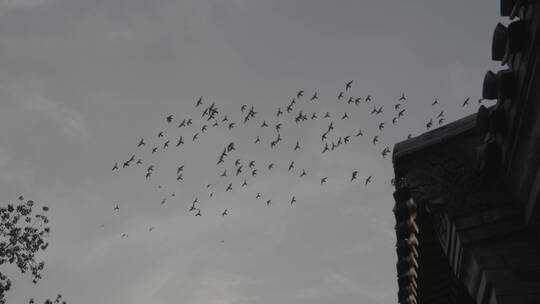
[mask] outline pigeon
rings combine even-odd
[[[197,214],[196,212],[195,216],[202,216],[201,211],[200,209],[197,209]]]
[[[342,99],[343,97],[343,92],[340,92],[338,95],[338,100]]]
[[[207,129],[207,125],[203,125],[201,129],[201,133],[202,131],[204,133]]]
[[[228,215],[228,209],[226,209],[222,212],[222,216]]]
[[[230,131],[233,127],[234,129],[235,124],[234,121],[233,123],[229,123],[228,128]]]
[[[347,113],[345,112],[341,119],[344,120],[344,119],[348,119],[349,117]]]
[[[261,198],[261,194],[259,193],[257,193],[256,198],[257,199]]]
[[[330,116],[329,112],[326,112],[325,116],[323,117],[326,118],[330,118]]]
[[[167,123],[171,123],[173,119],[173,115],[170,115],[166,117]]]
[[[430,129],[433,123],[433,121],[431,118],[426,125],[426,128],[429,129]]]
[[[145,145],[144,139],[142,138],[141,138],[138,144],[138,147],[142,147],[141,146]]]
[[[436,97],[435,99],[431,105],[434,106],[438,104],[438,101]]]
[[[245,178],[241,186],[242,187],[248,186],[247,185],[247,181]]]
[[[371,182],[372,176],[371,175],[369,176],[365,179],[365,185],[366,185]]]
[[[127,162],[124,162],[122,168],[128,167],[129,165],[129,161],[125,161]]]
[[[298,99],[303,96],[304,91],[303,90],[299,90],[301,91],[298,91],[297,95],[297,99]]]
[[[360,128],[359,130],[355,136],[358,137],[359,136],[363,136],[362,130]]]
[[[371,96],[369,95],[363,100],[366,102],[372,101],[371,100]]]
[[[164,136],[163,133],[163,131],[160,131],[158,134],[158,138],[160,138]]]
[[[350,89],[353,82],[353,80],[350,81],[346,83],[346,86],[345,90],[348,91]]]
[[[358,171],[353,171],[352,174],[350,182],[351,180],[351,182],[356,179],[357,179],[357,177]]]
[[[193,119],[189,118],[186,123],[187,127],[188,126],[192,124],[192,120]]]
[[[247,104],[246,106],[245,104],[241,106],[241,112],[244,112],[247,106]]]
[[[437,118],[441,118],[444,117],[444,110],[442,110],[437,116]]]
[[[300,173],[300,177],[306,176],[307,174],[305,170],[306,169],[303,169],[301,175]]]
[[[398,103],[394,105],[394,108],[396,111],[399,110],[399,109],[402,104]]]
[[[260,141],[260,139],[258,135],[254,142],[255,143],[259,143]]]
[[[192,141],[195,141],[198,137],[198,133],[195,133],[192,138]]]
[[[279,132],[281,128],[282,124],[283,123],[278,123],[275,127],[276,131]]]
[[[329,177],[323,177],[323,179],[322,177],[320,181],[321,185],[326,182],[327,182],[327,178]]]
[[[381,122],[378,127],[380,131],[384,128],[384,122]]]
[[[373,140],[372,141],[374,145],[378,142],[378,136],[374,136]]]
[[[230,191],[231,189],[232,191],[232,183],[230,183],[226,189],[226,192]]]
[[[196,103],[195,107],[197,107],[201,105],[202,105],[202,98],[204,97],[201,96]]]
[[[271,204],[271,200],[267,200],[266,203],[267,207],[268,206]]]
[[[277,111],[276,117],[280,117],[278,116],[283,115],[283,113],[281,109],[282,108],[278,108],[278,113]]]
[[[242,167],[244,166],[239,166],[236,171],[236,176],[238,176],[242,171]]]
[[[117,170],[118,170],[118,162],[116,162],[113,167],[112,170],[112,171]]]
[[[177,177],[177,181],[183,181],[183,174],[179,174]]]
[[[251,161],[250,161],[248,165],[251,170],[255,165],[255,161],[253,160]]]
[[[296,202],[296,199],[294,195],[291,199],[290,204],[291,205]]]
[[[119,211],[119,206],[117,203],[116,206],[112,209],[118,211]]]
[[[182,136],[181,135],[176,145],[176,147],[180,146],[181,144],[185,144],[184,143]]]
[[[402,93],[402,96],[397,100],[402,101],[403,101],[407,100],[404,93]]]
[[[186,119],[182,119],[184,120],[178,125],[178,128],[181,128],[185,126],[186,124]]]
[[[274,165],[274,163],[270,163],[268,166],[268,169],[269,171],[273,169]]]
[[[296,151],[300,149],[300,146],[299,141],[297,141],[295,146],[293,150],[294,151]]]
[[[395,125],[397,121],[398,117],[393,117],[392,120],[392,124]]]
[[[257,174],[257,169],[253,169],[255,170],[252,170],[251,174],[254,178]]]
[[[140,157],[136,162],[136,164],[142,164],[142,160]]]
[[[263,122],[260,127],[262,128],[263,127],[268,127],[268,123],[267,125],[266,121],[263,121]]]
[[[445,119],[444,118],[440,118],[438,121],[439,126],[440,125],[443,124],[443,123]]]
[[[169,144],[169,140],[165,141],[167,142],[164,142],[163,147],[163,149],[166,149],[167,148]]]
[[[294,167],[294,161],[292,161],[289,166],[288,169],[288,171],[292,170]]]
[[[468,105],[470,97],[467,97],[464,102],[463,101],[462,107],[466,107],[464,106]]]
[[[398,119],[399,118],[403,116],[406,109],[401,109],[403,110],[399,111],[398,115]]]
[[[310,101],[313,101],[318,99],[317,93],[316,91],[312,97],[311,97]]]
[[[228,176],[227,175],[227,173],[225,172],[227,172],[225,168],[224,172],[219,176],[224,177]]]

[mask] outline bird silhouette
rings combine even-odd
[[[433,123],[433,121],[431,118],[426,125],[426,128],[429,129],[430,129]]]
[[[302,174],[301,172],[300,177],[303,177],[307,175],[306,171],[304,170],[306,169],[302,169]]]
[[[247,106],[247,104],[246,106],[245,104],[241,106],[241,112],[244,112]]]
[[[324,177],[322,178],[321,178],[320,183],[322,186],[322,184],[327,182],[327,178],[329,177]]]
[[[374,136],[373,140],[372,141],[374,145],[378,142],[378,136]]]
[[[283,115],[283,113],[281,109],[282,108],[278,108],[278,110],[276,116],[276,117],[280,117],[278,116]]]
[[[358,171],[353,171],[352,174],[350,182],[351,180],[351,182],[357,179]]]
[[[112,171],[120,169],[118,167],[118,162],[116,162],[113,167],[112,170]]]
[[[462,107],[466,107],[464,106],[468,105],[470,97],[467,97],[464,101],[462,105]]]
[[[136,164],[142,164],[142,160],[140,157],[136,162]]]
[[[325,113],[324,118],[330,118],[330,116],[329,112],[326,112],[326,115]]]
[[[173,119],[173,115],[169,115],[166,117],[167,123],[171,123]]]
[[[195,216],[202,216],[201,211],[200,209],[197,209],[197,214],[196,212]]]
[[[301,91],[298,91],[297,95],[297,99],[298,99],[303,96],[304,90],[299,90]]]
[[[318,96],[316,91],[310,99],[310,101],[313,101],[318,99]]]
[[[182,137],[181,135],[177,142],[176,147],[180,146],[180,145],[184,144],[184,142]]]
[[[257,193],[256,198],[257,199],[261,198],[261,193]]]
[[[261,140],[260,140],[259,136],[257,136],[254,142],[256,145],[256,143],[260,143]]]
[[[192,142],[196,140],[198,137],[198,133],[195,133],[192,138]]]
[[[371,174],[370,176],[368,176],[365,180],[365,185],[366,185],[371,182],[372,176]]]
[[[242,171],[243,166],[239,166],[236,171],[236,176],[238,176]]]
[[[384,127],[384,122],[382,122],[378,125],[378,129],[381,131]]]
[[[406,109],[401,109],[403,110],[399,111],[398,115],[398,119],[399,118],[403,116]]]
[[[270,163],[269,165],[268,163],[268,169],[269,171],[273,169],[274,165],[274,163]]]
[[[296,151],[300,149],[300,146],[299,141],[297,141],[295,146],[293,150],[294,151]]]
[[[197,107],[201,105],[202,105],[202,97],[203,99],[202,95],[197,101],[195,107]]]
[[[257,174],[257,169],[255,169],[251,171],[251,174],[254,178]]]
[[[227,192],[232,190],[232,183],[230,183],[226,189],[226,193]]]
[[[183,174],[178,174],[177,179],[177,181],[183,181]]]
[[[435,99],[432,103],[431,105],[434,106],[438,104],[438,100],[436,97]]]
[[[372,101],[371,100],[371,95],[367,95],[365,99],[363,100],[366,102]]]
[[[181,128],[185,126],[186,124],[186,119],[181,120],[183,121],[178,125],[178,128]]]
[[[443,124],[443,123],[445,119],[444,118],[440,118],[438,121],[439,126],[440,125]]]
[[[163,149],[166,149],[167,148],[169,144],[169,140],[165,141],[167,142],[164,142],[163,147]]]
[[[260,127],[262,128],[263,127],[268,127],[268,123],[267,125],[266,121],[263,121],[263,122]]]
[[[270,199],[266,201],[266,205],[269,206],[271,204],[271,200]]]
[[[348,119],[349,117],[346,111],[342,117],[341,116],[342,121],[344,119]]]
[[[164,136],[163,131],[160,131],[158,134],[158,138],[160,138]]]
[[[348,91],[350,89],[353,82],[353,80],[352,80],[346,83],[346,85],[345,90]]]
[[[247,185],[247,181],[245,178],[241,186],[242,187],[248,186]]]
[[[137,146],[140,147],[144,145],[145,145],[144,139],[142,138],[141,138]]]
[[[407,100],[404,93],[402,93],[402,96],[397,100],[402,101],[403,101]]]
[[[444,115],[444,110],[442,110],[437,116],[437,118],[442,118]]]
[[[235,123],[234,122],[230,123],[229,122],[228,128],[230,131],[233,127],[234,129]]]
[[[192,124],[192,120],[193,119],[189,118],[186,123],[186,126],[188,126]]]
[[[283,123],[280,123],[276,124],[275,128],[277,132],[279,132],[281,128],[282,124]]]
[[[359,136],[363,136],[362,130],[360,129],[359,129],[355,136],[358,137]]]
[[[292,170],[294,167],[294,161],[291,161],[291,162],[288,168],[288,171]]]
[[[113,210],[118,211],[119,211],[119,206],[117,203],[116,205],[113,209]]]
[[[220,176],[222,177],[226,177],[227,175],[227,171],[226,168]]]
[[[291,205],[296,202],[296,199],[294,195],[291,199],[290,204]]]

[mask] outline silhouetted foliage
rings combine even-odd
[[[17,205],[11,203],[4,207],[0,207],[0,265],[9,264],[15,265],[23,274],[29,272],[32,277],[32,282],[35,284],[42,278],[41,273],[44,268],[44,261],[36,261],[35,255],[40,251],[47,250],[48,244],[45,239],[50,232],[49,221],[45,213],[50,209],[46,206],[41,207],[41,212],[34,211],[34,202],[30,200],[25,201],[21,195]],[[5,296],[11,287],[11,281],[5,274],[0,271],[0,304],[6,304]],[[54,303],[60,303],[62,296],[58,295]],[[50,299],[46,299],[45,304],[53,303]],[[30,299],[29,303],[34,303],[34,299]]]

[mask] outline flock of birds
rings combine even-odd
[[[195,101],[194,106],[199,118],[187,117],[178,118],[173,114],[165,115],[163,130],[157,132],[154,138],[140,138],[135,147],[138,150],[125,160],[116,161],[112,167],[113,173],[121,172],[129,167],[140,167],[145,181],[152,182],[157,166],[153,157],[165,150],[180,150],[187,145],[196,145],[211,128],[220,128],[232,132],[240,127],[266,129],[270,136],[256,135],[249,143],[268,148],[272,154],[283,148],[293,152],[300,151],[304,148],[300,139],[293,139],[293,146],[287,146],[284,140],[286,136],[285,127],[293,123],[299,127],[310,121],[322,121],[325,127],[320,135],[320,154],[326,154],[365,137],[373,147],[378,148],[382,157],[386,158],[391,151],[390,146],[381,144],[382,131],[390,126],[396,127],[398,123],[407,113],[407,98],[404,92],[396,99],[389,111],[384,105],[378,104],[371,95],[359,97],[349,95],[354,81],[345,82],[344,89],[336,94],[337,102],[347,105],[347,110],[353,107],[368,107],[370,115],[378,120],[374,133],[369,135],[361,127],[342,134],[338,132],[337,125],[353,118],[354,109],[335,114],[328,111],[312,111],[311,106],[319,103],[318,91],[308,94],[303,90],[298,90],[289,102],[277,108],[273,114],[264,116],[257,111],[253,105],[242,104],[238,113],[223,113],[214,102],[207,102],[202,96]],[[250,182],[261,174],[269,173],[280,166],[288,173],[304,178],[309,174],[306,168],[302,167],[293,159],[284,164],[270,161],[262,164],[252,159],[242,159],[237,142],[231,141],[225,143],[216,155],[215,162],[217,170],[216,177],[226,181],[223,186],[206,183],[207,199],[213,198],[215,194],[232,191],[234,188],[247,189]],[[357,170],[352,170],[347,180],[352,183],[358,182],[366,186],[373,182],[374,176],[370,173],[362,174]],[[203,216],[202,197],[196,197],[186,207],[186,211],[196,216]],[[427,131],[436,124],[440,126],[445,122],[445,112],[441,108],[439,114],[429,119],[425,125]],[[176,182],[184,183],[186,164],[181,164],[173,168]],[[270,207],[272,203],[272,198],[256,192],[253,197]],[[321,187],[329,182],[329,176],[317,176]],[[173,191],[160,201],[161,206],[165,204],[168,199],[176,195]],[[291,206],[298,202],[296,195],[291,194],[288,202]],[[226,207],[219,214],[223,217],[229,215],[230,210]],[[113,212],[120,212],[120,203],[114,203]],[[385,120],[381,114],[391,112],[391,119]],[[470,96],[462,102],[462,107],[469,105]],[[440,106],[436,97],[430,106],[434,107]],[[128,237],[128,233],[122,233],[121,238]],[[154,226],[147,229],[152,232]],[[171,169],[169,165],[163,169]],[[406,138],[412,138],[411,133]]]

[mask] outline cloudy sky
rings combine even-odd
[[[425,124],[444,109],[445,123],[477,111],[484,72],[498,67],[490,61],[491,35],[499,19],[498,3],[492,1],[392,0],[287,0],[155,0],[0,0],[0,200],[6,204],[21,195],[50,207],[51,226],[50,247],[39,257],[46,261],[45,278],[35,285],[9,267],[1,270],[12,275],[14,285],[8,296],[9,303],[24,303],[31,297],[42,299],[61,293],[71,303],[184,303],[191,304],[262,303],[394,303],[397,298],[395,241],[390,156],[383,158],[380,151],[406,138],[426,131]],[[193,144],[190,137],[204,125],[194,104],[201,95],[206,105],[212,102],[237,125],[229,131],[224,123],[211,127]],[[332,119],[336,125],[328,141],[352,134],[351,142],[323,155],[321,136]],[[236,157],[246,166],[253,159],[260,173],[254,178],[246,175],[248,187],[239,187],[245,176],[232,176]],[[355,80],[345,97],[373,97],[373,101],[355,106],[336,99],[348,80]],[[306,92],[291,115],[275,118],[278,107],[284,108],[300,89]],[[393,126],[394,105],[404,91],[407,97],[405,115]],[[232,140],[238,148],[220,167],[215,165],[222,148]],[[111,172],[113,163],[126,161],[134,153],[144,164]],[[257,113],[254,119],[242,125],[240,108],[242,104],[253,105]],[[277,136],[273,126],[281,121],[283,142],[271,150],[268,143]],[[293,117],[300,110],[319,117],[296,125]],[[196,196],[203,216],[197,217],[187,211]],[[176,182],[176,167],[185,164],[184,182]],[[195,123],[188,128],[176,128],[180,120],[191,117]],[[155,165],[154,175],[147,181],[144,177],[147,165]],[[373,105],[385,107],[382,115],[369,115]],[[181,134],[187,143],[177,149],[173,144]],[[307,100],[316,90],[320,99],[315,103]],[[139,138],[144,137],[148,146],[137,148]],[[363,179],[373,174],[373,182],[365,187]],[[171,148],[161,149],[164,140],[171,139]],[[263,119],[271,125],[268,129],[258,128]],[[269,173],[265,165],[275,162],[277,167]],[[300,151],[292,152],[296,140],[302,144]],[[462,101],[471,96],[470,106],[461,107]],[[348,182],[356,169],[359,181]],[[173,122],[167,125],[165,116],[173,113]],[[358,128],[363,130],[364,137],[353,137]],[[370,143],[374,135],[380,136],[377,146]],[[289,172],[286,168],[293,159],[296,167]],[[230,171],[226,179],[219,176],[225,168]],[[261,145],[253,144],[254,137],[261,136]],[[160,147],[154,156],[149,152],[152,146]],[[385,127],[380,133],[376,125],[385,121]],[[329,181],[321,187],[320,178],[327,176]],[[233,183],[233,191],[225,192],[227,184]],[[293,195],[298,201],[292,206],[288,203]],[[351,119],[339,120],[346,111]],[[165,138],[157,138],[158,131],[164,131]],[[308,176],[298,177],[303,168]],[[440,105],[430,106],[436,97]],[[328,111],[331,119],[321,118]],[[259,191],[264,198],[254,199]],[[229,216],[220,216],[228,208]]]

